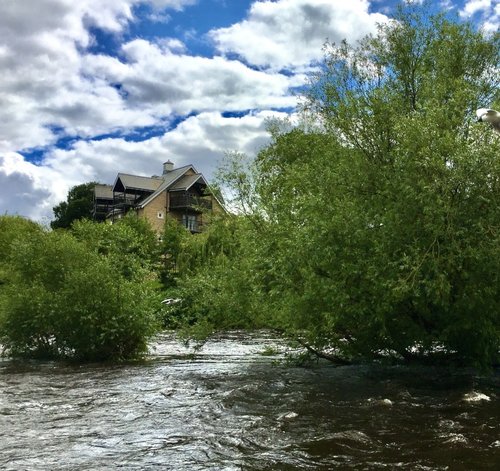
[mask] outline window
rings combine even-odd
[[[197,223],[196,215],[183,215],[182,218],[182,222],[184,227],[185,227],[189,230],[194,232],[197,231],[198,224]]]

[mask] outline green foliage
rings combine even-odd
[[[247,215],[259,212],[259,206],[258,195],[254,190],[255,186],[254,175],[254,163],[244,154],[237,152],[231,152],[226,154],[224,159],[220,163],[216,176],[218,182],[215,186],[220,192],[222,187],[226,189],[226,195],[221,197],[232,210],[237,213],[243,213]]]
[[[161,254],[162,265],[159,272],[162,283],[167,288],[175,286],[178,273],[177,265],[186,241],[191,235],[188,230],[175,219],[167,216],[165,223],[164,230],[162,235],[159,249]]]
[[[277,329],[307,347],[307,351],[342,362],[346,359],[377,358],[388,353],[407,360],[432,361],[450,360],[486,367],[499,361],[500,333],[500,141],[487,125],[474,123],[475,108],[499,105],[500,34],[485,37],[467,24],[451,21],[441,15],[427,16],[424,8],[412,3],[401,9],[395,21],[385,24],[355,47],[346,43],[325,45],[325,62],[314,77],[304,103],[303,122],[294,128],[287,122],[270,122],[271,143],[252,161],[238,153],[228,154],[218,173],[219,188],[235,214],[215,215],[204,233],[193,235],[169,218],[160,242],[147,223],[131,215],[112,225],[80,221],[73,223],[71,232],[48,233],[20,218],[0,218],[0,340],[9,354],[72,357],[80,359],[128,358],[144,351],[158,314],[166,328],[176,328],[188,338],[203,339],[215,330],[265,327]],[[158,276],[169,296],[182,301],[160,308]],[[67,201],[81,199],[76,190]]]
[[[73,222],[79,220],[87,218],[88,219],[92,218],[93,203],[95,182],[89,182],[72,187],[68,193],[67,200],[60,203],[56,206],[53,209],[55,219],[51,222],[51,226],[53,229],[60,228],[70,228]]]
[[[29,220],[19,216],[6,216],[0,216],[0,285],[8,281],[9,273],[9,265],[8,260],[11,253],[14,241],[21,236],[24,237],[28,235],[35,235],[42,231],[41,227],[35,223]]]
[[[130,280],[141,279],[157,268],[159,256],[159,248],[156,234],[147,221],[139,218],[133,213],[129,214],[112,224],[98,223],[87,220],[77,221],[72,226],[72,234],[90,249],[102,256],[107,258],[118,273]]]
[[[330,179],[324,196],[315,199],[326,220],[304,239],[325,250],[311,269],[324,280],[308,279],[315,291],[311,297],[321,299],[322,321],[314,326],[312,337],[332,338],[329,330],[350,341],[342,349],[350,353],[366,355],[379,350],[392,350],[407,358],[419,355],[432,355],[438,345],[468,363],[491,364],[497,355],[499,346],[499,212],[500,146],[488,128],[479,127],[472,122],[473,111],[483,103],[498,99],[498,76],[491,72],[499,68],[499,36],[485,38],[466,24],[451,23],[440,16],[429,18],[412,6],[408,11],[401,11],[397,22],[381,26],[377,36],[366,38],[358,48],[329,46],[325,70],[317,78],[309,97],[309,108],[321,116],[330,137],[334,136],[343,148],[328,158],[317,157],[324,167],[323,179]],[[299,176],[288,166],[283,180],[293,183]],[[301,207],[304,216],[314,214],[314,208]],[[270,158],[262,154],[263,169]]]
[[[87,245],[80,242],[69,233],[60,231],[51,232],[24,230],[11,242],[7,260],[9,271],[8,282],[0,286],[0,343],[7,355],[43,358],[70,358],[83,361],[117,360],[137,357],[145,352],[147,339],[155,332],[155,306],[159,301],[152,280],[127,277],[115,269],[115,261],[101,255]]]
[[[184,238],[182,249],[177,260],[178,277],[175,296],[181,298],[183,302],[166,309],[165,321],[168,327],[179,329],[184,335],[200,340],[216,330],[223,330],[243,328],[254,328],[261,325],[257,307],[257,293],[252,279],[254,275],[250,275],[253,259],[242,244],[248,244],[246,226],[249,222],[244,219],[224,214],[214,217],[205,232]]]
[[[185,320],[188,325],[205,326],[206,331],[237,326],[264,326],[276,328],[300,340],[319,352],[329,349],[342,358],[375,358],[388,352],[408,360],[454,359],[462,363],[486,366],[498,361],[500,338],[500,252],[500,142],[488,127],[474,122],[474,109],[499,103],[499,34],[486,38],[469,25],[451,21],[440,15],[429,17],[423,8],[412,4],[400,10],[397,20],[380,26],[377,34],[364,39],[359,46],[326,44],[325,63],[313,80],[304,104],[305,122],[294,129],[275,122],[270,126],[272,142],[252,164],[239,154],[229,155],[220,172],[221,188],[229,188],[229,200],[241,216],[228,218],[233,229],[226,235],[221,226],[195,240],[184,254],[186,273],[179,284],[183,290]]]

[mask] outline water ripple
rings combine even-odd
[[[246,335],[235,333],[216,338],[197,352],[181,344],[171,335],[162,335],[152,347],[150,359],[140,364],[79,366],[47,362],[0,361],[0,468],[7,470],[100,470],[104,469],[196,471],[274,470],[389,469],[441,470],[450,469],[493,469],[500,460],[498,389],[499,377],[476,378],[469,372],[450,372],[434,368],[374,367],[360,366],[334,367],[325,363],[306,369],[279,364],[287,347],[270,334]],[[260,355],[264,351],[277,351],[275,356]]]

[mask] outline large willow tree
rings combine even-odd
[[[390,351],[407,359],[452,356],[468,364],[490,364],[496,361],[499,349],[500,267],[500,139],[490,128],[475,122],[475,108],[499,105],[500,35],[486,36],[468,25],[450,20],[442,15],[428,16],[423,8],[408,5],[390,22],[379,26],[377,33],[354,47],[346,43],[325,45],[325,62],[313,80],[303,108],[320,126],[321,131],[294,130],[290,132],[274,132],[272,144],[258,155],[258,193],[270,228],[263,237],[274,250],[268,252],[273,261],[275,282],[269,297],[278,326],[305,338],[314,348],[337,347],[343,356],[373,356]]]
[[[356,44],[326,44],[324,61],[304,98],[304,123],[292,129],[289,123],[270,123],[271,142],[250,165],[237,153],[221,167],[221,184],[229,189],[239,216],[231,216],[237,240],[230,251],[219,250],[214,256],[207,256],[215,245],[204,239],[197,252],[205,254],[204,262],[180,280],[184,311],[191,313],[188,324],[213,329],[246,326],[269,326],[301,341],[312,351],[342,362],[390,355],[408,360],[440,361],[451,360],[464,364],[487,366],[498,362],[500,331],[500,139],[489,126],[475,121],[476,108],[500,106],[500,35],[485,35],[468,24],[440,15],[426,14],[426,5],[405,4],[392,21],[379,26],[377,33]]]

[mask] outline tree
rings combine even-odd
[[[60,228],[69,228],[74,221],[86,218],[91,219],[93,207],[94,189],[96,182],[89,182],[72,187],[68,193],[67,200],[60,203],[53,208],[54,215],[55,219],[51,222],[51,226],[53,229]]]
[[[184,336],[202,339],[217,330],[224,330],[262,327],[266,324],[259,319],[259,299],[258,284],[254,278],[261,274],[255,270],[252,248],[259,242],[250,238],[247,226],[250,222],[248,218],[225,214],[221,214],[213,218],[207,230],[202,233],[185,238],[177,259],[178,275],[176,293],[183,301],[167,311],[165,318],[168,327],[179,329]]]
[[[10,243],[7,251],[5,284],[0,285],[0,342],[6,355],[34,358],[67,358],[83,361],[120,360],[134,358],[146,352],[148,339],[157,330],[156,311],[160,301],[154,275],[143,268],[134,275],[130,275],[127,254],[123,263],[118,263],[116,254],[111,257],[99,253],[91,244],[79,240],[67,231],[34,231],[29,228],[19,233]]]
[[[373,356],[381,352],[394,352],[407,359],[432,357],[438,346],[467,363],[492,364],[499,348],[499,198],[500,192],[499,143],[484,129],[472,123],[473,112],[482,102],[498,100],[498,77],[490,72],[499,67],[499,35],[487,38],[467,24],[454,23],[440,15],[429,17],[422,9],[413,5],[401,10],[393,22],[380,26],[377,35],[365,38],[358,47],[327,45],[325,66],[314,79],[305,107],[322,121],[326,133],[319,135],[294,132],[276,137],[272,145],[259,156],[262,200],[273,219],[278,218],[283,231],[291,233],[281,265],[289,268],[283,286],[295,299],[287,322],[320,348],[334,345],[347,355]],[[286,262],[286,253],[294,253],[295,267]]]
[[[104,224],[86,220],[77,221],[73,224],[71,232],[75,237],[89,248],[108,260],[119,274],[130,280],[139,280],[144,277],[148,277],[150,273],[154,273],[158,267],[160,253],[156,234],[147,220],[138,218],[135,213],[131,212],[124,217],[112,224]]]
[[[411,361],[435,361],[444,357],[468,364],[487,366],[498,360],[500,337],[500,200],[500,143],[490,130],[473,122],[475,108],[499,102],[500,35],[485,36],[466,23],[426,13],[426,7],[410,4],[400,9],[394,21],[380,25],[376,35],[366,37],[358,46],[326,44],[324,65],[313,78],[303,107],[309,123],[291,130],[272,125],[272,143],[259,154],[254,167],[244,172],[237,158],[223,183],[231,183],[237,201],[258,203],[258,207],[247,206],[251,214],[241,238],[236,259],[242,275],[229,278],[219,273],[219,292],[236,293],[238,283],[252,283],[250,291],[260,303],[260,310],[250,311],[265,323],[305,342],[316,353],[334,348],[339,359],[368,358],[391,355]],[[206,303],[206,317],[227,326],[228,313],[218,319],[215,308]],[[199,289],[198,300],[206,299],[216,282],[211,281],[210,287]]]
[[[6,216],[0,216],[0,285],[8,281],[10,271],[8,261],[13,247],[13,243],[17,238],[26,236],[27,235],[35,235],[42,231],[42,228],[37,224],[20,216]]]
[[[359,47],[328,45],[325,68],[316,78],[309,96],[308,107],[320,116],[328,131],[347,151],[339,152],[332,171],[339,172],[340,180],[334,177],[331,188],[342,188],[342,193],[333,189],[330,206],[336,211],[325,231],[325,240],[317,240],[318,245],[334,251],[329,263],[318,266],[328,284],[330,306],[329,324],[344,337],[354,339],[348,343],[350,350],[361,354],[384,350],[394,351],[406,358],[432,356],[438,344],[467,363],[488,364],[495,360],[499,345],[499,199],[500,189],[499,144],[486,129],[473,125],[474,110],[482,104],[499,100],[498,75],[500,35],[487,38],[467,24],[454,23],[440,15],[428,17],[423,9],[414,5],[401,10],[393,23],[380,26],[377,36],[366,38]],[[339,220],[338,214],[349,216],[352,220]],[[343,207],[345,201],[349,206],[348,214]]]
[[[160,239],[159,247],[161,260],[160,277],[164,286],[168,288],[175,286],[178,273],[178,262],[185,242],[191,235],[187,229],[183,226],[173,217],[167,217],[165,221],[164,229]]]

